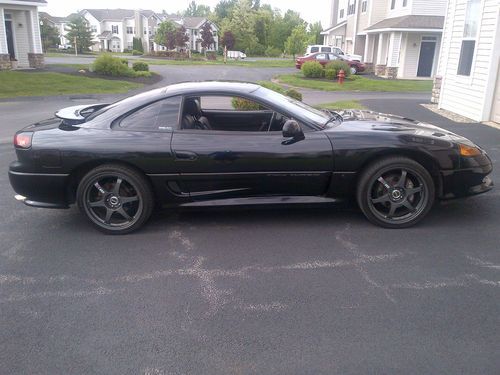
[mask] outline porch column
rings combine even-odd
[[[0,41],[0,70],[9,69],[11,68],[10,57],[8,53],[7,39],[6,35],[5,26],[5,21],[4,12],[3,8],[0,8],[0,36],[1,34]]]
[[[368,73],[372,73],[374,68],[373,60],[374,40],[374,36],[370,34],[366,34],[365,46],[364,51],[363,57],[365,65],[365,71]]]
[[[378,45],[376,61],[375,70],[375,74],[378,75],[385,75],[386,61],[387,36],[387,34],[381,33],[379,34],[378,35]]]
[[[28,37],[30,46],[28,53],[28,58],[30,68],[42,68],[44,65],[44,57],[42,47],[40,31],[39,24],[38,12],[36,8],[33,10],[26,11],[26,20],[28,33]]]
[[[393,79],[397,78],[399,63],[401,44],[402,36],[402,32],[392,32],[390,35],[388,53],[387,57],[387,61],[386,74],[387,78]]]

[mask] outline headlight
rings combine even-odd
[[[460,155],[466,157],[471,157],[481,155],[481,153],[480,149],[476,147],[463,144],[458,144],[459,148]]]

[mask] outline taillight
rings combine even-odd
[[[22,133],[17,133],[14,138],[14,146],[17,148],[27,149],[31,147],[32,145],[32,139],[33,133],[31,132],[20,132]]]

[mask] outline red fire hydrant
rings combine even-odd
[[[343,69],[341,69],[338,74],[337,77],[338,75],[338,83],[342,85],[344,82],[345,77],[345,73]]]

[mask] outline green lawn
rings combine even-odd
[[[95,78],[82,77],[66,74],[42,72],[44,73],[30,72],[8,71],[0,71],[0,98],[8,98],[22,96],[41,96],[56,95],[79,94],[123,93],[135,88],[143,86],[140,84],[117,80],[110,80]]]
[[[376,91],[397,92],[420,91],[426,91],[431,92],[433,83],[432,80],[389,80],[373,79],[359,75],[351,77],[345,81],[342,86],[335,81],[330,81],[323,79],[307,79],[303,77],[302,73],[297,73],[278,76],[277,78],[281,83],[293,86],[326,91]]]
[[[294,67],[295,63],[294,60],[288,59],[281,59],[271,60],[266,59],[250,61],[248,60],[228,60],[226,65],[229,66],[250,67],[273,68],[281,68]],[[208,65],[206,66],[215,65],[224,65],[223,59],[219,58],[215,61],[211,60],[206,61],[204,60],[178,60],[156,59],[149,59],[146,57],[141,59],[138,61],[143,61],[151,65]]]
[[[362,105],[359,101],[355,100],[346,100],[344,101],[340,101],[329,103],[325,103],[313,106],[316,108],[321,109],[339,110],[350,109],[366,109],[366,107]]]

